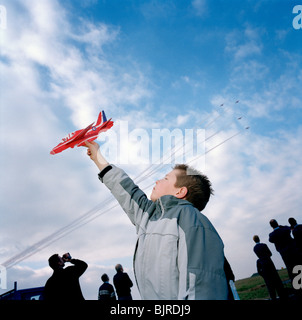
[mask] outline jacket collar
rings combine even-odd
[[[170,195],[166,195],[161,197],[157,200],[157,204],[160,206],[161,210],[162,211],[171,207],[174,207],[180,205],[189,205],[194,206],[189,201],[181,199],[176,198],[175,196]]]

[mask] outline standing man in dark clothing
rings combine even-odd
[[[276,220],[272,219],[270,222],[271,227],[274,229],[272,233],[269,234],[269,241],[275,244],[276,249],[280,254],[286,266],[290,279],[293,280],[293,274],[292,272],[295,265],[299,264],[299,252],[295,244],[294,240],[291,236],[291,230],[289,226],[280,226]]]
[[[109,278],[107,274],[103,274],[101,277],[103,284],[100,286],[98,296],[98,300],[107,301],[112,301],[116,300],[116,298],[113,286],[109,283]]]
[[[293,218],[289,218],[288,221],[290,224],[292,232],[292,234],[294,238],[296,245],[300,251],[301,254],[302,252],[302,226],[301,224],[297,224],[297,221]]]
[[[276,300],[276,290],[280,298],[282,298],[285,296],[284,289],[283,285],[278,273],[272,260],[271,259],[272,254],[267,245],[263,243],[261,243],[259,238],[256,234],[253,238],[256,244],[254,247],[254,251],[258,258],[257,263],[257,269],[258,273],[262,276],[265,282],[271,298],[272,300]]]
[[[79,277],[84,273],[88,266],[85,262],[77,259],[72,259],[68,252],[61,257],[57,254],[52,255],[49,259],[49,265],[54,271],[51,277],[47,281],[45,285],[44,294],[44,299],[51,301],[80,301],[85,300],[82,294],[79,281]],[[64,270],[65,262],[69,262],[73,264],[73,266],[68,266]]]
[[[121,264],[116,264],[115,268],[117,272],[114,277],[113,281],[116,291],[118,298],[118,300],[132,300],[131,292],[130,288],[134,285],[133,284],[127,273],[123,273],[123,268]]]

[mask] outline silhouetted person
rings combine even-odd
[[[295,244],[294,240],[291,236],[291,230],[289,226],[280,226],[273,218],[270,222],[271,227],[274,229],[272,233],[269,234],[269,241],[275,244],[276,249],[280,254],[286,266],[289,276],[292,281],[293,278],[293,274],[292,272],[295,265],[299,264],[299,252]]]
[[[131,292],[130,288],[134,285],[133,284],[127,273],[123,272],[123,268],[121,264],[116,264],[115,268],[117,272],[114,276],[113,281],[116,291],[118,298],[118,300],[132,300]]]
[[[276,290],[280,298],[283,298],[285,295],[284,288],[282,282],[273,262],[271,259],[272,254],[270,250],[266,244],[260,242],[259,238],[256,234],[253,238],[256,244],[254,247],[254,251],[258,258],[257,263],[257,269],[258,273],[262,276],[265,282],[270,296],[272,300],[276,300]]]
[[[107,274],[103,274],[101,277],[103,284],[100,286],[98,296],[98,300],[107,301],[112,301],[116,300],[115,292],[113,287],[109,282],[109,278]]]
[[[301,224],[297,224],[297,221],[293,218],[289,218],[288,221],[290,223],[292,234],[294,238],[296,245],[300,251],[301,254],[302,252],[302,226]]]
[[[79,277],[84,273],[88,266],[85,262],[77,259],[72,259],[69,254],[64,254],[62,258],[57,254],[53,254],[49,259],[49,266],[54,270],[52,275],[47,281],[45,285],[44,294],[44,299],[54,301],[79,301],[84,300],[80,286]],[[65,262],[69,262],[73,264],[73,266],[68,266],[64,270]]]

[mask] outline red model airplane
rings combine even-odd
[[[61,139],[64,140],[51,150],[50,154],[55,154],[59,153],[68,148],[73,148],[76,146],[84,146],[86,141],[90,142],[96,139],[101,132],[105,132],[113,126],[113,121],[111,121],[111,117],[108,121],[106,118],[105,112],[101,111],[98,117],[96,124],[93,126],[94,123],[90,124],[89,126],[84,129],[75,131],[76,132],[71,133],[65,138]]]

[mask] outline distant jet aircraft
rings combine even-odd
[[[111,117],[108,121],[106,118],[105,112],[101,111],[98,117],[96,124],[93,126],[94,122],[84,129],[78,130],[72,133],[68,134],[69,135],[61,140],[64,140],[51,150],[50,154],[54,155],[55,154],[59,153],[68,148],[73,148],[76,146],[84,146],[86,141],[90,142],[96,139],[101,132],[105,132],[113,126],[113,121],[111,121]]]

